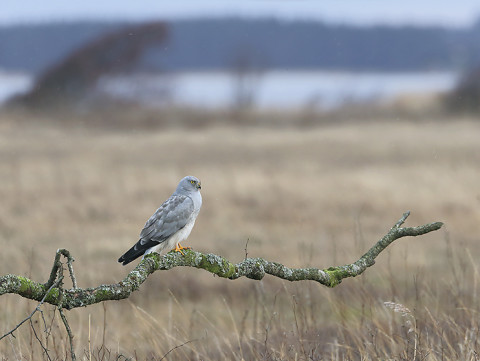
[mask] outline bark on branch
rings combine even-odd
[[[184,266],[200,268],[221,277],[233,280],[244,276],[251,279],[260,280],[267,274],[291,281],[312,280],[329,287],[333,287],[337,285],[345,278],[358,276],[375,263],[375,258],[390,244],[397,239],[408,236],[419,236],[440,229],[444,223],[436,222],[416,227],[401,227],[411,212],[405,212],[402,217],[376,244],[354,263],[325,269],[313,268],[289,268],[279,263],[271,262],[261,258],[247,258],[238,264],[234,264],[220,256],[212,254],[205,254],[191,250],[185,250],[183,255],[174,251],[162,256],[156,253],[148,254],[123,280],[118,283],[83,289],[77,287],[72,265],[73,259],[67,250],[58,250],[56,255],[54,264],[48,281],[43,284],[25,277],[10,274],[0,277],[0,295],[8,293],[14,293],[26,298],[55,305],[60,309],[72,309],[110,300],[118,300],[128,298],[131,293],[137,290],[150,274],[158,270],[167,270],[180,266]],[[66,257],[69,271],[74,287],[68,290],[61,287],[52,287],[57,279],[63,272],[60,255]]]

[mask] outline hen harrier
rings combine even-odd
[[[187,249],[179,244],[187,239],[193,227],[200,210],[202,203],[202,198],[200,193],[201,185],[200,180],[193,176],[185,176],[179,183],[175,191],[156,211],[146,223],[140,234],[140,240],[117,260],[124,265],[126,265],[140,256],[148,254],[152,252],[160,252],[166,249],[172,249],[183,254],[182,249]]]

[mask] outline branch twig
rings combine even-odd
[[[177,345],[169,350],[166,354],[164,354],[162,358],[159,359],[159,361],[161,361],[165,359],[168,355],[169,354],[178,348],[180,348],[187,344],[191,343],[192,342],[198,341],[198,339],[194,340],[189,340],[181,344]]]
[[[76,289],[77,287],[76,279],[74,274],[73,267],[74,258],[73,258],[68,250],[64,249],[58,249],[55,256],[54,263],[52,267],[48,281],[44,285],[47,287],[54,283],[55,280],[59,271],[62,267],[62,264],[60,260],[60,256],[63,255],[67,260],[67,264],[69,271],[70,276],[72,281],[73,289]]]
[[[43,344],[36,331],[33,323],[31,318],[30,317],[29,321],[35,337],[39,343],[42,349],[49,361],[51,361],[51,358],[49,354],[48,355],[48,350]]]
[[[73,334],[70,327],[67,319],[63,312],[62,308],[59,307],[59,312],[62,320],[65,326],[69,338],[71,357],[72,361],[76,361],[76,356],[74,352],[73,338],[74,338]]]

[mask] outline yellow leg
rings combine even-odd
[[[179,244],[181,243],[179,243],[175,246],[177,247],[173,250],[176,252],[180,252],[183,256],[185,254],[181,251],[184,249],[191,249],[191,247],[184,247]]]

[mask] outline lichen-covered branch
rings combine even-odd
[[[36,312],[40,311],[40,308],[44,302],[48,294],[52,288],[57,286],[58,285],[59,285],[62,280],[61,277],[59,280],[50,286],[50,287],[45,294],[43,298],[37,306],[31,313],[30,315],[16,325],[13,329],[1,336],[0,337],[0,341],[4,338],[9,335],[13,335],[16,330],[23,324],[27,321],[31,321],[32,318]]]
[[[60,308],[71,309],[85,306],[109,300],[118,300],[128,298],[131,293],[137,290],[150,274],[158,270],[167,270],[180,266],[184,266],[200,268],[221,277],[233,280],[243,276],[255,280],[260,280],[267,274],[290,281],[312,280],[329,287],[333,287],[337,285],[345,278],[358,276],[375,263],[375,258],[390,244],[397,239],[408,236],[419,236],[440,229],[444,223],[439,222],[431,223],[416,227],[401,227],[409,215],[407,211],[400,220],[376,244],[354,263],[325,269],[313,268],[289,268],[279,263],[268,261],[262,258],[247,258],[238,264],[234,264],[220,256],[212,254],[205,254],[191,250],[184,251],[184,256],[176,252],[171,252],[161,256],[155,253],[149,254],[123,280],[118,283],[83,289],[76,287],[71,263],[73,259],[66,250],[58,250],[48,283],[43,284],[24,277],[10,274],[0,277],[0,295],[8,293],[14,293],[26,298],[56,305]],[[67,257],[70,274],[74,287],[68,290],[60,287],[51,288],[61,267],[59,259],[59,253]]]

